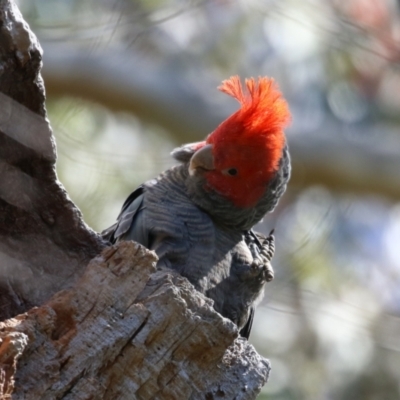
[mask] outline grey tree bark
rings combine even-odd
[[[56,155],[55,144],[45,110],[45,93],[40,71],[42,59],[42,51],[39,44],[13,2],[0,0],[0,190],[0,260],[2,264],[0,271],[0,317],[3,319],[25,311],[33,305],[40,304],[60,289],[73,283],[82,272],[84,267],[104,246],[98,235],[86,226],[79,211],[70,200],[66,192],[57,180],[55,168]]]
[[[46,116],[44,88],[40,73],[42,52],[39,44],[12,0],[0,0],[0,317],[0,399],[212,399],[217,398],[254,399],[267,380],[270,368],[268,361],[259,356],[251,345],[239,337],[236,326],[213,310],[211,302],[198,292],[183,278],[171,271],[156,270],[156,255],[132,241],[110,247],[84,223],[81,214],[58,181],[55,170],[56,153],[54,139]]]

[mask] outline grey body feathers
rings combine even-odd
[[[255,276],[248,272],[253,261],[253,257],[246,242],[244,233],[262,218],[267,212],[272,210],[285,189],[290,172],[289,156],[286,148],[277,175],[255,209],[246,210],[238,209],[217,194],[204,193],[202,178],[194,179],[188,175],[187,163],[192,153],[184,147],[174,152],[175,158],[184,163],[166,171],[157,178],[145,183],[127,199],[119,216],[117,223],[105,231],[105,237],[114,242],[120,240],[134,240],[155,251],[159,258],[158,265],[176,270],[193,284],[197,290],[214,300],[214,309],[237,324],[242,329],[250,319],[244,335],[248,337],[255,303],[262,295],[265,282],[261,275]]]

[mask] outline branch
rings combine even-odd
[[[185,77],[185,73],[176,63],[170,64],[156,64],[151,61],[127,52],[108,50],[106,56],[102,53],[89,52],[85,50],[78,50],[75,46],[60,42],[56,45],[47,43],[45,47],[45,61],[43,71],[47,90],[50,95],[59,96],[71,95],[84,98],[101,104],[114,111],[128,111],[136,114],[139,118],[157,123],[170,131],[179,142],[193,141],[202,138],[221,122],[221,110],[212,105],[208,99],[200,95],[198,88],[193,86]]]
[[[219,83],[199,82],[194,86],[185,76],[185,72],[180,69],[175,62],[173,65],[167,63],[154,65],[126,52],[110,50],[107,57],[60,43],[56,46],[47,42],[46,46],[44,75],[48,91],[52,95],[71,95],[85,98],[102,104],[114,111],[130,111],[140,118],[159,124],[168,130],[178,143],[200,140],[215,128],[233,110],[226,104],[215,104],[214,95],[206,95],[202,88],[208,85],[212,90]],[[400,199],[400,161],[399,157],[400,145],[395,143],[386,148],[384,142],[372,143],[367,140],[361,143],[338,138],[336,133],[342,129],[340,123],[327,120],[324,125],[324,135],[299,134],[292,133],[288,138],[293,164],[292,185],[303,187],[315,184],[323,184],[336,190],[349,191],[359,193],[377,193],[396,199]],[[372,128],[365,127],[365,137],[377,137],[371,132]],[[193,71],[197,67],[192,65]]]
[[[213,310],[211,301],[195,290],[187,280],[171,270],[156,271],[155,266],[157,259],[154,253],[133,242],[123,242],[118,245],[105,249],[102,254],[91,261],[85,273],[73,288],[56,294],[50,301],[40,307],[0,324],[2,343],[0,347],[0,398],[12,393],[14,399],[66,399],[83,398],[110,399],[153,399],[212,399],[222,397],[228,399],[254,399],[267,379],[270,369],[268,361],[259,356],[248,342],[238,336],[236,325]]]

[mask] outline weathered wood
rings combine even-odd
[[[259,356],[245,339],[239,338],[236,326],[213,310],[211,301],[195,290],[187,280],[171,270],[156,271],[156,255],[135,242],[123,242],[104,250],[102,254],[91,261],[84,274],[73,288],[58,293],[44,305],[0,324],[0,393],[3,399],[13,390],[13,399],[140,399],[254,399],[267,379],[270,367],[268,361]]]

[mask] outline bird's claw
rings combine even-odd
[[[258,276],[262,279],[268,282],[272,281],[274,277],[274,272],[271,263],[271,261],[274,255],[275,248],[273,230],[272,230],[268,237],[263,239],[262,244],[258,237],[254,233],[255,239],[254,236],[248,245],[253,257],[253,261],[250,267],[249,276],[254,277]]]
[[[268,282],[272,281],[274,277],[274,272],[272,266],[269,262],[265,263],[260,259],[255,259],[250,266],[250,275],[253,277],[259,276],[264,280]]]

